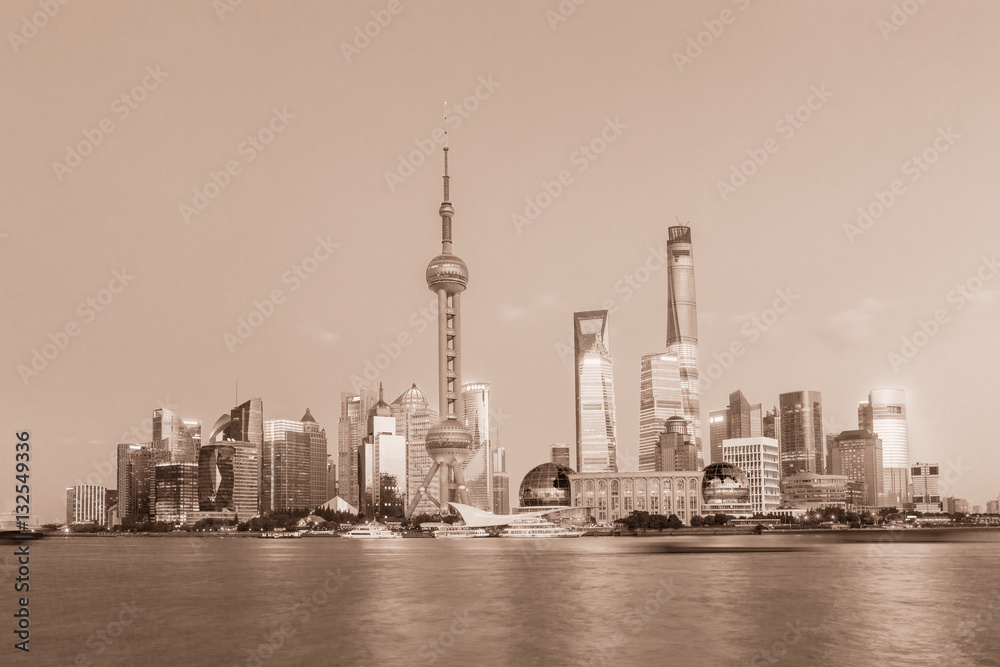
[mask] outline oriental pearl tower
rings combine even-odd
[[[461,295],[468,283],[468,269],[464,261],[452,252],[452,218],[455,210],[449,200],[448,150],[447,135],[444,149],[444,174],[443,178],[444,198],[439,210],[442,221],[442,252],[431,260],[426,271],[427,287],[438,296],[438,304],[439,412],[441,421],[429,429],[426,435],[426,448],[433,464],[406,509],[405,516],[410,517],[421,499],[425,495],[443,511],[447,510],[451,501],[471,505],[462,468],[472,446],[472,434],[462,423],[460,395],[461,382]],[[429,495],[428,488],[436,473],[440,475],[440,500]]]

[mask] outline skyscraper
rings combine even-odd
[[[380,384],[378,401],[370,411],[367,420],[367,434],[362,447],[359,451],[359,485],[361,492],[361,504],[359,508],[367,517],[380,519],[393,518],[402,515],[406,504],[406,488],[407,478],[405,437],[397,434],[397,420],[392,414],[391,408],[383,399],[382,388]]]
[[[78,523],[92,523],[102,526],[107,525],[106,502],[106,488],[98,485],[78,485],[78,486],[66,488],[67,525]]]
[[[688,421],[680,416],[674,416],[665,421],[663,430],[660,434],[654,464],[654,471],[661,472],[688,471],[697,471],[699,466],[697,449],[688,432]]]
[[[882,441],[884,472],[885,505],[900,507],[902,503],[909,503],[909,479],[908,440],[905,399],[905,392],[899,389],[875,388],[870,391],[868,401],[859,403],[859,429],[872,431]]]
[[[368,413],[378,400],[378,392],[363,387],[357,395],[346,392],[341,393],[341,414],[338,426],[338,473],[340,480],[340,496],[354,507],[359,507],[358,462],[358,452],[366,435],[366,421]]]
[[[260,511],[263,449],[263,415],[262,402],[259,397],[253,397],[219,417],[214,426],[206,444],[201,448],[216,447],[216,455],[205,454],[199,457],[199,505],[203,511],[217,511],[208,506],[235,510],[240,521],[246,521]],[[223,481],[223,473],[231,463],[232,483],[231,497],[223,493],[223,498],[228,500],[228,506],[220,506],[218,497]],[[214,500],[205,500],[213,494],[206,495],[210,487],[214,489]],[[223,446],[231,449],[231,456],[228,450],[218,449]],[[220,467],[219,452],[223,454]]]
[[[150,516],[150,492],[152,443],[119,443],[117,447],[117,479],[119,495],[119,513],[122,518],[133,516],[139,521],[147,521]]]
[[[327,441],[325,429],[320,427],[308,408],[302,419],[304,432],[309,439],[310,461],[310,497],[309,506],[315,508],[327,502],[332,494],[328,493],[327,482]]]
[[[411,516],[434,476],[439,474],[440,506],[443,511],[450,511],[449,502],[471,503],[465,482],[462,466],[472,446],[472,435],[462,422],[460,394],[461,386],[461,295],[468,283],[469,273],[465,262],[452,253],[452,218],[455,210],[450,202],[450,190],[448,170],[448,149],[447,140],[444,149],[444,200],[439,209],[442,225],[442,252],[431,260],[425,274],[428,287],[438,297],[438,365],[439,413],[441,421],[428,431],[426,449],[434,462],[419,486],[417,496],[410,501],[405,513],[407,519]]]
[[[617,445],[612,364],[610,350],[607,309],[574,313],[576,420],[576,460],[581,472],[617,471]]]
[[[197,471],[198,453],[201,443],[201,423],[196,420],[183,420],[169,409],[160,408],[154,410],[152,424],[152,442],[150,474],[150,508],[156,521],[182,522],[177,517],[191,511],[197,511]],[[159,467],[166,464],[188,464],[193,466],[194,473],[180,472],[176,469],[159,471]],[[170,498],[161,504],[156,495],[161,488],[168,490]],[[155,513],[162,507],[168,514],[168,518],[162,518]],[[174,484],[187,484],[189,488],[174,488]],[[165,482],[158,481],[162,472]]]
[[[917,462],[911,468],[913,491],[912,501],[917,512],[940,512],[942,508],[939,487],[939,468],[938,464],[921,463]]]
[[[698,361],[698,344],[695,282],[691,230],[687,225],[669,227],[667,248],[668,262],[667,352],[678,359],[683,415],[688,422],[688,430],[701,458],[702,455],[702,435],[700,423],[700,395]]]
[[[473,505],[487,511],[491,511],[493,506],[492,448],[490,424],[489,382],[475,382],[462,385],[463,423],[472,433],[472,445],[463,467],[469,494]]]
[[[550,446],[550,461],[558,465],[562,465],[571,469],[571,460],[570,446],[565,443],[555,443]]]
[[[677,357],[666,353],[645,354],[641,360],[640,377],[639,471],[655,471],[654,461],[660,434],[665,420],[674,416],[684,416],[681,394],[680,370]]]
[[[780,454],[778,444],[774,439],[754,436],[741,438],[726,439],[723,444],[723,460],[734,465],[746,474],[750,487],[750,501],[755,513],[767,514],[778,508],[781,500],[780,475]]]
[[[155,466],[154,478],[155,482],[155,521],[182,524],[186,522],[189,514],[199,511],[198,492],[198,463],[162,463]]]
[[[300,421],[280,419],[264,421],[261,484],[261,511],[300,508],[313,508],[323,503],[313,503],[314,449],[319,446],[316,442],[320,435],[325,458],[325,435],[316,423],[308,408]],[[325,487],[325,465],[318,469]]]
[[[780,420],[781,435],[780,440],[782,471],[782,477],[786,477],[802,472],[812,473],[821,475],[825,474],[825,442],[822,418],[822,396],[820,392],[812,391],[796,391],[779,395]]]
[[[780,448],[780,437],[781,433],[780,420],[780,413],[777,406],[773,406],[771,410],[766,411],[762,419],[762,436],[778,440]]]
[[[506,463],[505,448],[501,447],[497,447],[494,451],[493,456],[494,499],[493,512],[499,515],[505,515],[510,513],[509,492],[509,474],[506,470]],[[568,458],[568,445],[566,445],[567,453]]]
[[[830,474],[847,476],[850,481],[861,484],[861,504],[870,507],[879,507],[884,505],[883,444],[879,438],[867,430],[842,431],[834,437],[830,455],[831,467]]]
[[[431,408],[423,392],[414,384],[394,400],[390,406],[392,414],[396,419],[397,433],[405,438],[406,446],[407,487],[406,491],[407,505],[418,496],[418,489],[425,474],[433,465],[433,461],[426,448],[426,436],[428,431],[438,420],[438,412]],[[425,495],[419,499],[414,511],[418,513],[433,513],[439,509],[429,497],[440,498],[439,489],[439,480],[435,478],[428,483],[427,491],[430,497]]]
[[[716,463],[723,462],[723,441],[730,437],[729,432],[729,413],[728,409],[722,409],[709,412],[710,438],[710,463]]]

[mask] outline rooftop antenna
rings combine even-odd
[[[448,104],[446,100],[444,103],[444,159],[444,179],[443,183],[444,187],[444,202],[449,202],[450,195],[449,190],[448,161],[449,140],[448,135]]]

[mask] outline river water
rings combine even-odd
[[[936,532],[902,531],[861,542],[858,537],[795,535],[616,538],[553,540],[446,540],[420,539],[357,541],[338,538],[272,540],[210,537],[52,538],[31,544],[30,656],[13,649],[16,605],[11,569],[2,572],[4,628],[0,664],[69,665],[404,665],[1000,665],[1000,533],[983,531],[952,531],[943,540]],[[3,545],[1,564],[8,565],[16,547]]]

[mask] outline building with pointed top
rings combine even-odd
[[[613,374],[608,325],[609,314],[608,310],[574,312],[574,341],[576,417],[576,461],[580,472],[618,471],[617,436]]]
[[[697,448],[701,466],[703,461],[700,413],[700,399],[697,315],[691,227],[684,225],[669,227],[667,245],[668,269],[667,338],[667,353],[677,358],[681,385],[682,416],[688,421],[688,431]]]
[[[321,450],[323,463],[318,472],[322,482],[316,486],[326,487],[326,446],[325,431],[321,430],[308,408],[300,421],[279,419],[264,421],[261,484],[261,511],[265,512],[286,509],[317,507],[327,501],[314,502],[314,461],[319,457],[313,453]]]
[[[359,484],[361,496],[360,510],[367,517],[382,520],[402,517],[406,503],[406,488],[407,478],[405,437],[397,434],[397,421],[390,406],[384,401],[383,388],[380,383],[377,402],[369,412],[367,420],[367,432],[363,445],[359,450]]]
[[[444,200],[439,209],[442,228],[442,252],[430,261],[425,273],[428,288],[437,295],[438,389],[440,422],[430,428],[426,437],[426,448],[433,462],[417,489],[417,494],[409,503],[405,512],[406,518],[411,516],[422,498],[427,497],[429,484],[437,475],[440,497],[430,499],[444,512],[450,512],[450,501],[471,505],[463,470],[463,465],[472,446],[472,435],[462,421],[461,384],[461,296],[468,284],[469,272],[465,262],[453,253],[452,224],[454,209],[450,201],[450,184],[448,172],[448,147],[446,142],[444,149]]]
[[[406,446],[407,487],[406,491],[407,505],[417,497],[417,490],[423,475],[433,466],[433,461],[426,449],[426,436],[428,431],[438,420],[438,413],[430,405],[422,391],[414,383],[390,404],[391,413],[396,419],[396,433],[404,437]],[[438,512],[438,507],[425,495],[418,502],[415,509],[416,514]],[[429,495],[439,498],[438,479],[432,479],[428,486]]]

